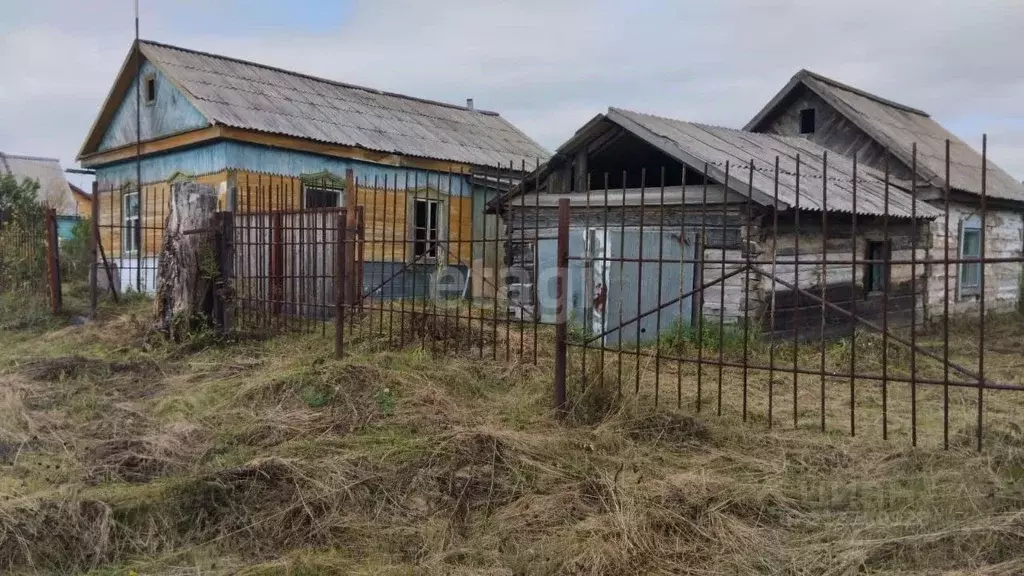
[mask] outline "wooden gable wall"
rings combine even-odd
[[[815,93],[802,84],[788,97],[759,125],[752,130],[756,132],[805,138],[833,152],[849,158],[857,157],[859,163],[880,170],[885,170],[885,148]],[[815,110],[815,131],[811,134],[800,134],[800,117],[801,111],[809,108]],[[891,157],[889,167],[893,179],[910,180],[912,174],[910,168],[895,158]]]

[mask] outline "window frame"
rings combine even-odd
[[[134,256],[139,254],[141,241],[141,214],[140,195],[138,189],[133,188],[128,191],[123,192],[121,198],[121,255]],[[136,211],[134,216],[129,215],[128,205],[128,201],[133,195],[136,199]],[[133,222],[133,226],[129,226],[129,222]]]
[[[800,109],[799,116],[799,123],[800,135],[814,134],[816,131],[816,109],[812,107]],[[808,121],[810,125],[810,129],[808,131],[807,127]]]
[[[409,252],[407,260],[411,262],[434,263],[438,261],[440,246],[446,239],[447,222],[445,220],[445,200],[434,195],[423,197],[411,197],[408,228],[409,238]],[[417,239],[416,235],[418,228],[416,220],[417,203],[427,203],[428,209],[425,239],[421,240]],[[434,236],[432,240],[429,235],[430,231],[429,221],[430,217],[429,206],[434,206],[435,225]],[[419,244],[426,244],[424,256],[420,256],[416,251]],[[433,243],[433,255],[430,254],[430,243]]]
[[[892,239],[881,241],[868,240],[866,247],[866,260],[871,261],[881,259],[882,263],[870,262],[865,264],[864,279],[864,294],[871,294],[884,293],[890,285],[891,276]],[[876,257],[875,250],[881,248],[881,258]],[[876,287],[880,280],[880,287]]]
[[[981,220],[977,214],[961,219],[959,227],[957,253],[959,261],[956,274],[957,295],[960,299],[979,295],[981,287],[981,274],[983,274],[983,268],[981,260],[983,249],[982,243],[983,239]],[[966,239],[969,233],[977,235],[977,254],[966,254]],[[974,283],[967,284],[965,274],[972,268],[977,270]],[[969,259],[977,259],[977,262],[963,262]]]
[[[302,210],[329,210],[335,208],[340,208],[344,206],[344,188],[337,188],[326,186],[318,186],[314,184],[309,184],[303,183],[302,188]],[[321,206],[309,207],[309,192],[328,193],[334,194],[337,202],[332,206]]]
[[[143,76],[143,101],[146,106],[151,106],[155,104],[157,98],[156,73],[151,73]],[[152,86],[152,97],[150,97],[150,86]]]

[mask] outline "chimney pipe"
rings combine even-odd
[[[474,102],[473,98],[467,98],[466,103],[466,108],[471,111],[475,110],[474,109]]]

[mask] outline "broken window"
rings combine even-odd
[[[816,117],[815,109],[811,108],[800,110],[800,134],[810,134],[815,132],[815,123]]]
[[[413,256],[418,259],[432,259],[437,257],[437,247],[439,236],[439,208],[440,204],[438,200],[422,199],[414,199],[413,228]]]

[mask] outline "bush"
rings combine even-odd
[[[79,219],[72,230],[72,236],[60,244],[60,258],[62,278],[63,282],[80,281],[88,281],[90,264],[89,242],[91,229],[91,219]]]

